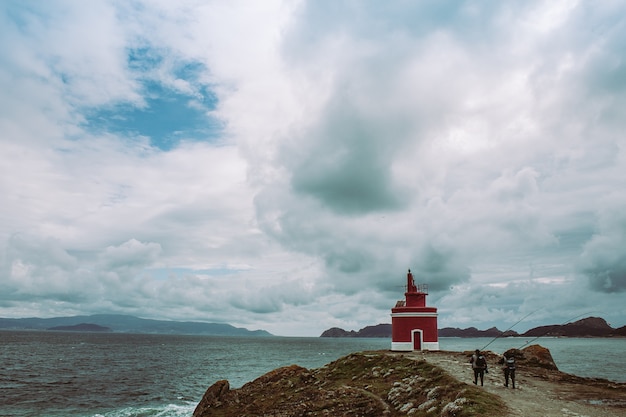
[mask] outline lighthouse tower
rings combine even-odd
[[[391,313],[392,321],[392,351],[435,350],[439,350],[437,319],[437,307],[426,307],[426,296],[428,292],[426,284],[420,284],[416,286],[410,269],[407,275],[407,289],[405,293],[405,300],[401,300],[397,302]]]

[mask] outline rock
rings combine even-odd
[[[208,388],[199,404],[197,406],[194,411],[193,416],[200,415],[204,415],[208,409],[213,408],[219,407],[222,403],[224,397],[230,390],[230,386],[228,380],[219,380]]]
[[[558,371],[558,368],[551,355],[549,349],[539,345],[531,345],[521,350],[515,348],[507,350],[504,355],[508,356],[513,355],[516,360],[516,364],[518,368],[539,370],[540,369],[554,371]],[[502,356],[493,354],[490,352],[487,353],[488,360],[492,363],[499,363]]]
[[[516,356],[525,361],[527,366],[536,366],[551,370],[559,370],[553,359],[549,350],[546,348],[539,345],[531,345],[520,351],[515,349],[511,349]]]
[[[384,351],[351,354],[318,369],[310,370],[294,365],[278,369],[262,376],[238,389],[230,390],[227,381],[219,381],[208,389],[193,413],[193,417],[278,416],[284,417],[297,416],[356,416],[367,417],[419,415],[472,416],[474,410],[479,409],[496,414],[505,406],[498,398],[476,387],[470,387],[447,374],[441,369],[423,360]]]
[[[502,388],[502,374],[496,372],[487,374],[484,387],[471,384],[471,369],[466,361],[473,352],[456,352],[434,351],[403,353],[384,351],[354,353],[330,363],[321,368],[310,370],[294,365],[277,369],[262,376],[238,389],[230,389],[227,381],[218,381],[209,388],[194,411],[193,417],[240,417],[351,416],[374,417],[385,416],[440,417],[505,416],[509,417],[532,416],[561,417],[566,414],[561,410],[572,410],[571,415],[602,417],[626,416],[626,384],[594,378],[583,378],[558,371],[549,350],[539,345],[532,345],[522,350],[512,349],[507,352],[515,354],[518,364],[518,387],[514,390]],[[495,364],[501,356],[487,350],[488,362]]]

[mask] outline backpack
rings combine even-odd
[[[515,359],[512,355],[511,357],[506,358],[505,363],[507,368],[511,369],[515,369]]]
[[[479,355],[476,361],[476,366],[480,368],[485,368],[486,366],[486,361],[483,355]]]

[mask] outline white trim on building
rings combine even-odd
[[[437,317],[438,315],[437,313],[427,312],[402,312],[400,313],[391,313],[391,317]]]
[[[393,351],[402,351],[409,352],[414,351],[414,341],[408,342],[393,342],[392,340],[391,349]],[[428,350],[439,351],[439,342],[421,342],[422,350]]]

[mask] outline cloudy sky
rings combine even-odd
[[[316,336],[332,326],[352,330],[390,321],[390,310],[403,295],[407,269],[429,287],[428,304],[439,309],[439,327],[507,328],[530,313],[514,331],[591,316],[604,317],[613,327],[626,326],[626,2],[522,1],[501,2],[457,1],[383,2],[373,1],[15,1],[0,3],[0,317],[46,317],[101,313],[130,314],[146,318],[219,322],[291,336]]]

